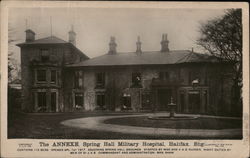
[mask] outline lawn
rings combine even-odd
[[[119,113],[97,112],[86,112],[82,113],[61,113],[35,114],[13,113],[8,116],[8,138],[21,138],[52,139],[130,139],[134,138],[137,139],[141,139],[144,137],[132,135],[126,135],[118,133],[87,130],[80,129],[67,127],[60,124],[60,122],[65,120],[77,118],[88,117],[101,116],[108,115],[106,116],[117,115],[122,115]],[[126,115],[129,113],[121,113]]]
[[[181,137],[177,136],[173,137],[159,136],[160,135],[154,136],[149,136],[130,134],[125,134],[112,132],[108,132],[98,131],[68,127],[61,125],[60,122],[65,120],[77,118],[87,117],[102,116],[122,115],[135,114],[139,113],[118,113],[104,112],[100,111],[98,112],[71,113],[65,113],[43,114],[32,114],[16,113],[12,113],[8,115],[8,139],[22,138],[35,139],[33,138],[40,139],[199,139],[199,137],[192,138],[190,137]],[[131,117],[129,123],[138,123]],[[126,124],[124,120],[120,120],[121,124]],[[144,124],[144,120],[141,120],[140,124]],[[236,138],[229,138],[232,139],[239,139],[238,137]],[[220,138],[221,139],[228,139],[226,138]]]
[[[131,126],[148,127],[161,128],[180,129],[227,129],[242,128],[242,120],[228,119],[208,118],[199,118],[190,120],[190,119],[184,120],[186,119],[180,120],[156,120],[148,119],[148,117],[144,116],[140,117],[132,117],[118,118],[105,120],[104,123],[110,124],[125,125]]]

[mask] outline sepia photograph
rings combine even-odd
[[[243,98],[242,94],[243,80],[243,55],[242,8],[236,8],[131,8],[92,8],[70,7],[20,7],[10,8],[8,14],[8,62],[7,139],[80,139],[89,140],[94,139],[109,140],[173,140],[214,139],[239,140],[243,139]],[[172,146],[186,146],[181,142],[172,142]]]

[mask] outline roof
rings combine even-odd
[[[69,47],[72,47],[77,53],[86,58],[89,59],[89,57],[84,54],[84,53],[71,43],[63,40],[55,36],[48,36],[50,37],[42,38],[29,42],[26,42],[18,44],[16,45],[18,46],[29,45],[44,44],[67,44],[71,46]]]
[[[48,37],[35,40],[30,42],[26,42],[18,44],[19,45],[23,45],[38,44],[55,44],[70,43],[68,42],[67,42],[55,36],[52,36]]]
[[[113,55],[109,54],[107,54],[100,56],[87,60],[74,64],[68,65],[68,67],[72,67],[93,66],[109,66],[130,65],[155,65],[184,63],[205,62],[218,62],[217,58],[204,54],[203,54],[192,52],[188,50],[173,50],[175,51],[165,52],[156,51],[154,52],[142,52],[141,54],[137,54],[133,52],[123,53],[118,53]]]

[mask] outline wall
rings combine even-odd
[[[22,85],[22,110],[29,112],[36,111],[35,107],[36,103],[35,99],[37,91],[46,90],[48,95],[51,91],[56,91],[58,96],[58,105],[57,112],[68,110],[68,107],[64,107],[64,103],[63,100],[65,100],[64,94],[69,92],[64,92],[62,88],[64,83],[62,76],[65,76],[65,72],[63,66],[65,64],[73,63],[78,62],[82,59],[87,59],[84,55],[79,54],[75,49],[66,44],[65,45],[49,44],[44,44],[42,45],[29,45],[21,46],[21,71],[22,81],[21,79]],[[48,70],[48,71],[52,68],[58,69],[58,73],[57,77],[58,83],[57,85],[52,85],[48,83],[44,84],[35,84],[34,80],[35,78],[34,72],[38,68],[44,68]],[[50,57],[48,62],[41,61],[40,52],[41,49],[49,49],[49,55]],[[49,94],[47,101],[50,105],[50,99]]]
[[[184,87],[192,87],[192,86],[189,80],[189,72],[199,72],[199,85],[205,88],[209,86],[209,100],[208,111],[215,114],[220,113],[219,109],[224,109],[224,111],[230,111],[230,107],[228,106],[230,103],[230,96],[231,80],[229,76],[225,78],[223,84],[219,78],[219,77],[223,70],[228,69],[223,65],[218,65],[214,66],[210,64],[201,63],[203,64],[183,64],[177,65],[155,66],[139,66],[107,67],[103,67],[81,68],[84,72],[84,94],[85,108],[88,110],[95,110],[95,93],[101,90],[95,89],[95,73],[100,72],[105,72],[106,76],[106,86],[105,93],[107,94],[106,101],[109,110],[114,110],[118,109],[122,106],[122,102],[121,98],[123,93],[130,93],[131,97],[132,109],[135,111],[141,108],[141,94],[147,91],[152,90],[150,86],[153,78],[158,78],[159,72],[161,71],[165,71],[169,72],[170,76],[170,80],[177,80],[181,82],[179,86]],[[132,81],[132,76],[131,78],[133,72],[141,72],[142,76],[142,82],[143,88],[130,88]],[[223,107],[219,101],[221,96],[224,100]],[[222,95],[220,90],[223,89],[224,93]]]

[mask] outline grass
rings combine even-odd
[[[156,136],[148,136],[131,134],[127,134],[112,132],[95,131],[91,130],[68,127],[61,125],[60,122],[66,120],[70,119],[86,117],[103,116],[120,115],[135,114],[137,113],[119,113],[103,112],[95,112],[73,113],[65,113],[43,114],[36,114],[12,113],[8,114],[8,138],[11,139],[23,138],[32,139],[120,139],[118,140],[125,139],[199,139],[199,137],[192,138],[190,137],[182,137],[174,136],[176,137]],[[135,119],[131,118],[129,120],[129,124],[138,123],[140,122],[135,120]],[[126,124],[125,120],[121,119],[119,124]],[[145,124],[142,117],[141,119],[141,124]],[[239,139],[238,137],[236,138],[229,138],[232,139]],[[220,138],[221,139],[228,139],[226,138]]]
[[[109,119],[103,122],[109,124],[125,125],[132,126],[147,127],[162,128],[181,129],[225,129],[242,128],[242,120],[225,119],[209,118],[199,118],[191,120],[152,120],[145,116],[141,116],[143,117],[129,117],[121,118]]]

